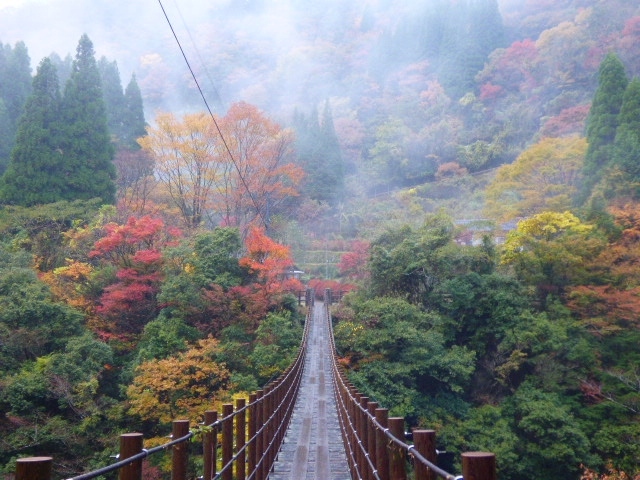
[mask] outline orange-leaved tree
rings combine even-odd
[[[301,168],[293,163],[293,131],[284,129],[269,119],[258,108],[242,101],[231,106],[228,112],[219,122],[220,129],[225,139],[225,145],[218,145],[218,159],[221,175],[216,184],[215,208],[223,224],[239,227],[243,236],[248,232],[248,227],[260,216],[266,218],[270,212],[276,211],[279,205],[287,198],[298,195],[297,187],[304,176]]]
[[[275,241],[266,235],[264,229],[257,227],[251,227],[245,240],[246,254],[239,262],[241,266],[245,268],[255,277],[259,290],[269,299],[287,291],[300,290],[304,288],[300,281],[287,275],[294,265],[290,252],[290,248]]]

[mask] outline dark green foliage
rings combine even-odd
[[[587,121],[586,135],[589,144],[585,160],[583,172],[584,176],[584,184],[581,197],[583,202],[587,199],[593,188],[602,177],[606,167],[611,164],[613,144],[619,122],[618,115],[622,106],[624,94],[628,81],[623,64],[615,54],[611,53],[601,63],[599,71],[599,84],[593,100]]]
[[[192,343],[200,337],[198,331],[184,323],[181,319],[175,318],[167,318],[161,315],[158,319],[152,321],[145,325],[142,336],[138,345],[138,356],[140,362],[147,361],[153,359],[161,359],[169,357],[187,349],[188,343]]]
[[[64,157],[64,167],[61,173],[66,182],[65,199],[87,199],[99,197],[106,203],[113,203],[115,199],[115,168],[112,162],[114,151],[109,135],[106,112],[99,73],[94,55],[93,44],[87,36],[83,35],[79,42],[70,77],[65,86],[62,105],[61,118],[64,125],[61,147]]]
[[[219,227],[210,232],[200,234],[195,237],[194,244],[193,266],[200,286],[206,286],[211,283],[215,283],[227,288],[241,284],[242,272],[238,264],[242,246],[238,228],[223,228]]]
[[[447,339],[457,345],[466,345],[482,356],[495,351],[507,332],[520,327],[519,319],[523,311],[529,308],[529,301],[522,285],[511,277],[500,274],[483,275],[474,272],[457,276],[440,284],[436,289],[432,297],[432,306],[447,316],[442,325]]]
[[[63,347],[70,337],[80,334],[82,315],[64,304],[54,301],[47,287],[39,281],[34,271],[25,265],[25,256],[20,253],[13,253],[5,248],[0,248],[1,255],[0,268],[0,335],[0,373],[13,371],[23,362],[48,354]]]
[[[20,121],[15,148],[0,188],[0,196],[5,203],[28,206],[66,200],[101,198],[104,203],[113,203],[115,199],[115,168],[112,162],[114,152],[108,132],[107,119],[100,78],[91,42],[85,34],[80,40],[75,60],[61,100],[56,67],[48,57],[43,60],[33,81],[34,94],[30,97]],[[105,75],[109,80],[110,94],[114,83],[123,96],[116,70],[105,61],[104,65]],[[109,99],[115,109],[123,110],[124,98],[116,99],[111,95]]]
[[[103,56],[98,63],[107,116],[107,122],[110,133],[117,144],[127,148],[136,150],[140,148],[136,141],[140,137],[146,135],[142,96],[134,74],[128,84],[124,93],[118,68],[115,61],[110,62]]]
[[[472,271],[485,273],[492,270],[494,262],[491,249],[479,248],[459,247],[454,241],[455,228],[451,218],[440,213],[428,217],[419,229],[413,229],[407,226],[385,232],[371,244],[371,252],[369,265],[371,272],[371,285],[373,293],[380,296],[391,295],[408,295],[408,299],[427,305],[430,300],[430,294],[438,284],[455,276]]]
[[[269,313],[256,330],[256,338],[252,352],[248,355],[248,360],[260,385],[265,385],[275,378],[293,362],[298,351],[302,334],[302,327],[290,312],[280,312],[278,313]]]
[[[404,300],[391,298],[376,298],[356,304],[354,317],[336,327],[336,341],[340,355],[350,357],[352,362],[360,361],[351,377],[354,383],[382,405],[389,405],[394,415],[408,416],[408,422],[415,422],[424,411],[425,403],[419,399],[426,395],[436,398],[461,391],[473,372],[475,354],[465,347],[451,346],[447,348],[442,334],[434,326],[440,322],[438,316],[426,313]]]

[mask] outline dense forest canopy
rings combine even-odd
[[[136,427],[148,437],[161,437],[175,414],[195,419],[209,406],[256,389],[286,367],[298,344],[303,316],[292,294],[305,286],[286,272],[302,268],[306,286],[352,291],[336,309],[336,344],[355,385],[413,426],[436,428],[447,451],[489,450],[497,453],[500,479],[624,479],[640,473],[638,360],[640,171],[640,6],[628,1],[429,0],[321,1],[176,2],[166,7],[202,92],[202,98],[159,7],[127,2],[118,10],[104,0],[79,9],[77,2],[23,0],[0,8],[0,349],[0,467],[12,473],[15,457],[54,454],[59,475],[66,477],[105,463],[119,432]],[[144,465],[149,477],[163,478],[162,463]]]

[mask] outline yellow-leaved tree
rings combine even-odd
[[[569,211],[561,212],[542,212],[519,222],[517,228],[509,233],[503,248],[501,260],[503,264],[513,266],[520,280],[534,287],[540,299],[544,301],[548,295],[561,296],[565,294],[566,288],[584,282],[589,276],[589,260],[597,257],[606,246],[606,242],[594,230],[592,225],[584,223]]]
[[[545,211],[563,212],[571,206],[573,197],[577,190],[587,145],[586,139],[577,137],[567,137],[563,138],[544,138],[524,151],[513,164],[505,165],[498,170],[495,178],[486,191],[485,213],[491,218],[501,221],[506,221],[521,217],[527,217]]]
[[[218,350],[219,341],[211,337],[199,341],[195,346],[172,357],[147,361],[136,368],[134,381],[127,389],[127,395],[129,402],[129,413],[137,415],[144,420],[167,423],[179,417],[190,419],[200,418],[206,410],[211,409],[219,402],[227,399],[230,380],[230,371],[224,366],[214,361],[214,357]]]

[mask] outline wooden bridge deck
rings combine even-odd
[[[328,335],[328,326],[324,316],[324,306],[320,303],[316,303],[309,334],[308,351],[305,363],[302,381],[288,430],[273,469],[268,478],[272,480],[351,480],[338,420],[332,378],[330,345]]]

